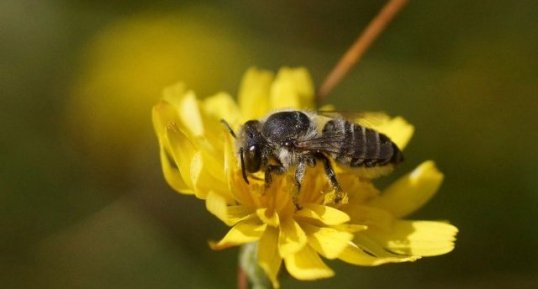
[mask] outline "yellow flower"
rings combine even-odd
[[[248,58],[248,44],[243,41],[237,28],[232,24],[231,19],[219,10],[208,5],[194,3],[178,10],[171,9],[167,11],[146,11],[138,13],[131,13],[100,29],[80,54],[80,70],[73,74],[75,77],[65,111],[66,124],[73,141],[82,152],[87,155],[92,167],[104,169],[104,173],[99,175],[116,184],[120,178],[129,178],[133,159],[138,159],[147,139],[152,133],[152,128],[147,119],[148,109],[159,100],[163,86],[168,85],[180,78],[204,91],[215,91],[219,83],[225,82],[233,75],[241,72],[240,67]],[[214,66],[229,67],[225,70],[214,70]],[[211,69],[212,73],[203,73]]]
[[[279,287],[277,275],[283,263],[293,277],[304,281],[330,277],[335,274],[321,258],[342,260],[351,264],[371,266],[387,263],[413,261],[421,257],[445,254],[453,249],[457,228],[445,222],[425,221],[409,221],[400,219],[411,213],[428,201],[440,186],[443,177],[432,161],[427,161],[380,193],[369,179],[357,175],[353,170],[337,168],[337,177],[347,197],[347,203],[336,206],[331,201],[335,194],[320,166],[307,170],[301,192],[297,198],[299,210],[292,200],[295,189],[293,177],[289,175],[276,176],[270,187],[265,186],[262,174],[247,185],[243,179],[233,139],[219,122],[223,118],[236,130],[247,120],[262,118],[270,112],[281,108],[313,109],[313,86],[306,70],[283,68],[275,77],[269,72],[251,69],[246,74],[241,85],[237,104],[230,95],[223,93],[201,100],[181,84],[166,89],[162,100],[153,109],[153,120],[159,141],[162,166],[166,181],[177,191],[184,194],[194,194],[197,198],[205,200],[207,209],[232,228],[221,240],[210,244],[214,250],[258,241],[258,263],[272,282],[275,289]],[[413,127],[400,117],[390,118],[382,114],[367,114],[368,122],[371,127],[387,135],[403,150],[413,133]]]

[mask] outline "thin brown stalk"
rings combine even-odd
[[[246,273],[239,265],[238,269],[237,278],[237,289],[248,289],[248,282]]]
[[[342,57],[333,69],[327,76],[319,89],[317,97],[317,103],[320,104],[323,100],[344,77],[355,64],[360,60],[362,56],[369,47],[392,20],[397,13],[404,7],[408,0],[390,0],[380,11],[377,16],[373,19],[348,50]]]

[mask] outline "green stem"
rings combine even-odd
[[[258,266],[257,259],[257,243],[248,243],[240,247],[239,258],[239,265],[246,275],[248,279],[252,285],[252,289],[271,289],[273,288],[270,282],[262,268]]]

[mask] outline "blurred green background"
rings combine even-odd
[[[228,229],[205,210],[203,202],[175,193],[166,185],[160,171],[156,140],[151,128],[150,107],[159,99],[162,88],[182,79],[202,97],[224,90],[235,95],[243,72],[252,65],[276,71],[280,66],[306,66],[317,85],[382,5],[383,1],[152,1],[1,0],[0,5],[0,157],[0,288],[235,288],[237,249],[214,252],[207,247],[207,240],[219,238]],[[299,282],[285,277],[282,288],[538,288],[538,156],[537,152],[538,74],[538,2],[534,1],[412,1],[377,41],[361,62],[333,92],[328,100],[342,110],[383,111],[404,116],[416,126],[416,134],[406,153],[407,162],[395,175],[402,174],[426,159],[434,159],[446,176],[442,189],[430,203],[411,217],[419,219],[447,219],[461,228],[454,253],[413,263],[364,268],[330,261],[338,276],[318,282]]]

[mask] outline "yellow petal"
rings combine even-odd
[[[268,225],[273,227],[277,227],[280,223],[278,214],[273,211],[275,210],[269,210],[266,208],[261,208],[256,210],[256,213],[262,222]]]
[[[386,135],[397,145],[400,150],[404,149],[410,140],[414,132],[414,126],[410,124],[403,118],[398,116],[393,118],[391,118],[387,115],[383,113],[366,113],[363,118],[359,119],[358,122],[363,123],[367,126],[376,130]]]
[[[199,142],[199,146],[219,165],[218,170],[219,174],[223,174],[222,166],[224,146],[223,145],[223,139],[230,135],[228,130],[221,121],[224,120],[231,126],[234,131],[238,131],[241,114],[239,108],[231,96],[225,93],[219,93],[200,102],[194,98],[185,97],[181,105],[185,109],[193,110],[186,117],[194,117],[196,125],[196,129],[192,129],[194,138]],[[203,136],[195,132],[195,130],[203,133]]]
[[[284,258],[286,267],[288,271],[291,275],[297,279],[302,280],[312,280],[331,277],[334,276],[334,272],[324,263],[316,252],[310,247],[306,246],[300,251],[285,258]]]
[[[157,136],[160,141],[166,136],[166,130],[168,123],[173,121],[176,116],[176,112],[169,103],[161,99],[152,109],[152,120],[155,132]]]
[[[236,246],[241,244],[253,242],[259,240],[263,232],[265,231],[266,225],[261,223],[255,216],[249,218],[238,223],[233,227],[229,231],[218,243],[210,242],[210,246],[213,250],[217,250],[224,249],[229,247]]]
[[[350,173],[347,167],[344,172],[338,174],[338,180],[342,188],[348,195],[348,204],[363,204],[369,200],[379,195],[378,189],[374,186],[372,182],[368,181],[364,181],[364,179],[358,177],[354,172]]]
[[[181,174],[178,168],[173,160],[165,151],[164,147],[161,146],[160,151],[160,155],[161,165],[166,182],[175,190],[180,193],[185,194],[194,194],[192,187],[187,185],[183,179]]]
[[[215,160],[209,155],[203,151],[197,151],[194,155],[191,161],[190,174],[191,179],[195,192],[196,198],[205,199],[208,192],[210,191],[214,191],[220,194],[230,200],[233,198],[225,182],[223,162],[219,162]]]
[[[394,218],[388,211],[370,206],[368,206],[357,204],[351,204],[343,207],[342,209],[349,214],[352,223],[357,224],[361,224],[369,227],[382,228],[386,228],[390,226],[394,220]]]
[[[249,188],[240,175],[240,171],[234,145],[233,143],[232,137],[228,135],[224,139],[224,169],[226,180],[227,188],[238,202],[246,206],[254,206],[254,202],[252,194],[249,192]]]
[[[217,193],[213,191],[209,191],[207,195],[206,202],[206,209],[226,224],[230,226],[236,223],[234,219],[229,217],[228,208],[226,199],[222,195]]]
[[[290,255],[295,253],[300,250],[305,246],[307,242],[307,238],[305,232],[301,228],[297,222],[290,218],[285,220],[281,220],[279,240],[279,251],[280,255],[284,258]]]
[[[372,200],[369,205],[381,208],[390,211],[395,217],[403,217],[413,212],[425,204],[437,191],[440,186],[443,179],[443,175],[436,167],[433,161],[426,161],[420,165],[410,173],[400,178],[385,190],[381,197]]]
[[[169,86],[164,88],[163,93],[163,101],[167,102],[176,107],[179,107],[181,103],[187,92],[187,89],[185,84],[180,82]]]
[[[293,204],[292,197],[294,193],[290,188],[295,188],[292,184],[292,177],[288,175],[281,177],[279,176],[273,179],[273,183],[271,185],[264,193],[267,197],[266,199],[266,203],[269,208],[273,208],[279,215],[280,219],[291,218],[296,209],[295,205]],[[262,181],[261,186],[266,186]]]
[[[188,187],[193,188],[192,181],[190,177],[191,167],[191,163],[194,156],[197,152],[197,148],[196,147],[182,130],[179,129],[175,124],[175,122],[172,122],[167,125],[165,139],[163,139],[163,145],[165,150],[169,151],[172,158],[174,162],[182,176],[183,180]]]
[[[294,69],[290,68],[282,68],[279,72],[271,88],[271,106],[272,110],[288,108],[301,109],[314,109],[314,90],[311,78],[307,70],[303,68],[298,68]]]
[[[233,225],[249,217],[255,213],[253,209],[249,207],[241,205],[235,205],[231,206],[227,206],[227,220]]]
[[[367,230],[369,228],[365,225],[353,224],[341,224],[337,225],[331,226],[333,228],[340,231],[345,231],[351,233],[355,233]]]
[[[172,104],[164,100],[160,100],[152,109],[152,119],[155,131],[159,139],[162,140],[166,138],[167,132],[171,125],[177,126],[174,124],[180,121],[179,120],[177,115],[177,111]]]
[[[227,185],[229,190],[232,191],[233,189],[233,185],[235,181],[235,176],[238,171],[237,166],[237,161],[234,144],[231,136],[229,136],[224,138],[224,169],[226,180]]]
[[[153,125],[159,142],[160,157],[161,161],[161,167],[166,181],[175,191],[185,194],[194,194],[191,184],[186,182],[184,179],[185,174],[189,174],[187,165],[184,169],[184,175],[181,174],[181,171],[171,151],[168,139],[168,128],[170,123],[172,123],[175,116],[175,113],[169,104],[165,101],[161,101],[153,107],[152,114]],[[190,161],[190,157],[182,162],[186,165]],[[193,147],[190,148],[194,151]]]
[[[243,114],[243,121],[261,118],[269,112],[269,93],[271,84],[273,80],[273,75],[271,72],[254,68],[250,68],[244,75],[239,91],[238,101],[240,109]]]
[[[395,253],[413,256],[434,256],[448,253],[454,249],[455,236],[458,231],[456,227],[447,223],[431,221],[399,221],[394,224],[393,228],[389,231],[372,232],[371,235],[384,245],[386,248]]]
[[[229,123],[230,125],[235,126],[239,125],[241,116],[241,112],[239,108],[233,99],[229,94],[225,93],[219,93],[215,95],[207,98],[203,101],[202,106],[205,113],[206,114],[218,120],[222,119]]]
[[[268,226],[264,233],[260,239],[258,245],[258,261],[259,265],[265,272],[267,276],[271,281],[274,288],[279,288],[278,273],[281,267],[282,259],[279,254],[276,253],[278,249],[278,229],[269,227]]]
[[[340,231],[333,228],[327,227],[318,227],[316,226],[303,224],[303,227],[308,237],[308,244],[313,248],[320,254],[326,258],[331,259],[337,258],[348,245],[349,241],[353,240],[353,234],[345,231]]]
[[[392,251],[386,247],[383,241],[379,240],[379,236],[373,234],[374,230],[370,229],[369,230],[357,233],[354,238],[352,242],[356,246],[365,253],[378,259],[378,262],[384,262],[382,263],[393,262],[403,262],[414,261],[420,258],[420,256],[416,256],[405,254],[400,254]]]
[[[202,119],[196,97],[192,91],[189,91],[178,108],[179,117],[185,127],[187,127],[192,135],[198,137],[204,135],[204,131]]]
[[[295,215],[299,217],[311,219],[319,221],[324,224],[329,225],[335,225],[342,224],[350,220],[350,217],[345,213],[337,209],[327,206],[309,203],[310,204],[304,204],[301,210],[297,211]]]
[[[375,266],[383,264],[390,263],[404,262],[416,260],[416,258],[387,257],[377,257],[367,253],[356,245],[355,243],[349,242],[348,246],[342,251],[338,258],[343,261],[354,265],[365,266]]]
[[[197,100],[194,92],[185,89],[184,85],[181,83],[165,88],[163,95],[163,99],[173,105],[181,122],[181,125],[187,128],[189,133],[195,136],[202,136],[204,133],[203,124]]]
[[[154,106],[152,113],[153,122],[159,141],[161,148],[164,152],[161,158],[166,157],[168,162],[163,163],[163,169],[168,176],[167,181],[174,181],[170,184],[175,188],[175,185],[179,184],[177,180],[173,180],[171,177],[174,167],[178,170],[185,185],[192,190],[193,186],[190,175],[191,165],[191,161],[198,150],[197,146],[189,136],[182,125],[178,115],[176,107],[167,101],[161,100],[158,104]]]
[[[321,112],[332,112],[336,111],[336,107],[332,104],[325,104],[320,107],[319,107],[318,111]]]

